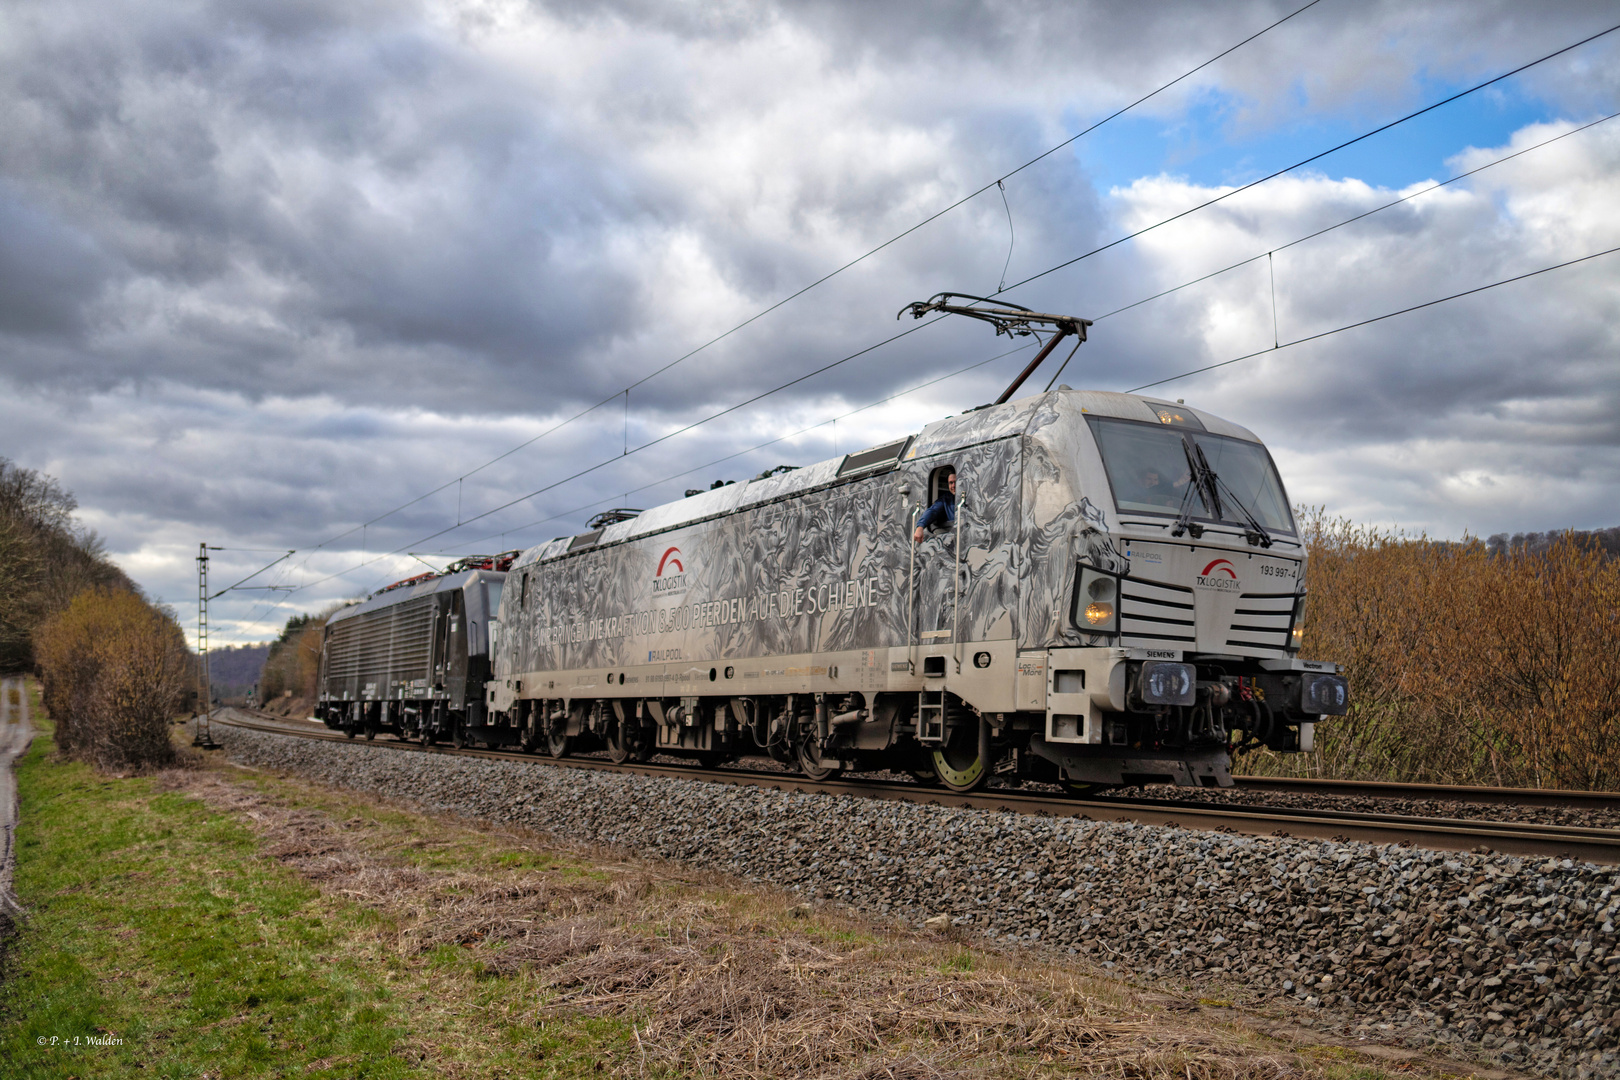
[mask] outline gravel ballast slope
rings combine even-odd
[[[1432,1039],[1484,1049],[1505,1063],[1567,1077],[1620,1076],[1620,959],[1614,920],[1620,916],[1620,874],[1615,868],[1343,843],[1261,838],[778,791],[494,760],[403,752],[389,747],[301,740],[219,725],[214,734],[242,764],[293,772],[324,783],[410,800],[423,808],[539,830],[570,840],[617,845],[651,856],[687,861],[914,922],[937,914],[997,940],[1071,952],[1138,976],[1245,986],[1258,995],[1323,1007],[1322,1020],[1385,1026],[1378,1037],[1416,1044]]]

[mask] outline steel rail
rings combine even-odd
[[[1620,830],[1510,822],[1496,822],[1263,806],[1244,806],[1139,798],[1080,799],[994,789],[964,794],[903,781],[847,780],[816,781],[788,773],[644,763],[615,764],[606,760],[574,757],[559,759],[506,751],[438,746],[392,740],[371,745],[424,753],[436,753],[729,784],[976,809],[1300,839],[1327,839],[1461,851],[1480,851],[1530,857],[1568,859],[1607,865],[1620,864]],[[348,736],[326,730],[316,731],[278,717],[272,724],[241,719],[239,715],[217,717],[216,723],[321,741],[353,742]]]
[[[1620,810],[1620,792],[1566,790],[1529,788],[1457,786],[1434,784],[1235,775],[1233,779],[1239,789],[1257,791],[1415,799],[1488,804],[1505,804],[1582,809]]]

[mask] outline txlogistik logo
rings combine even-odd
[[[682,554],[678,547],[670,546],[661,556],[652,584],[655,597],[673,596],[685,593],[686,587]]]
[[[1241,590],[1241,583],[1237,576],[1234,565],[1228,560],[1219,558],[1210,562],[1196,577],[1196,583],[1200,587],[1227,592],[1236,592]]]

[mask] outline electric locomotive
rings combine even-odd
[[[901,769],[956,790],[973,790],[993,775],[1057,782],[1070,789],[1149,783],[1227,787],[1233,750],[1264,745],[1280,752],[1311,750],[1318,719],[1347,711],[1347,684],[1336,663],[1300,660],[1307,552],[1267,448],[1248,429],[1177,401],[1064,387],[1012,401],[1013,384],[998,403],[930,424],[914,435],[859,453],[702,492],[529,550],[513,562],[501,600],[486,711],[504,739],[565,754],[585,740],[620,761],[666,753],[715,762],[762,750],[817,779],[846,770]],[[1020,382],[1066,333],[1084,339],[1085,320],[997,308],[1018,334],[1042,319],[1059,327]],[[943,499],[955,478],[954,523],[915,541],[923,509]],[[986,317],[985,308],[962,309],[936,299],[926,307]]]
[[[331,616],[325,625],[319,674],[316,714],[328,727],[372,739],[381,731],[430,744],[442,738],[463,746],[469,739],[501,737],[488,731],[485,688],[490,672],[489,647],[491,617],[498,607],[507,570],[518,552],[494,556],[473,556],[459,560],[440,572],[427,573],[393,584]]]

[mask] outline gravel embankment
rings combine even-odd
[[[214,732],[235,760],[365,792],[407,798],[422,807],[703,865],[912,922],[940,914],[1002,943],[1032,945],[1082,955],[1118,972],[1197,985],[1208,979],[1316,1012],[1319,1024],[1416,1046],[1436,1041],[1482,1050],[1508,1065],[1569,1077],[1620,1076],[1616,1033],[1620,1028],[1620,871],[1610,867],[1344,843],[1262,838],[767,790],[481,759],[404,753],[385,747],[298,740],[218,725]]]

